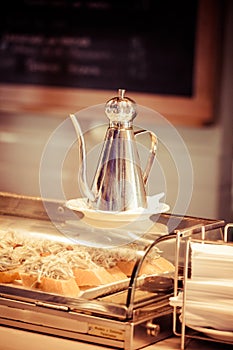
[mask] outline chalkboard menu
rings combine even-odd
[[[193,96],[193,70],[197,13],[198,1],[150,0],[113,1],[109,0],[79,0],[43,0],[13,1],[9,0],[4,3],[5,9],[1,9],[0,66],[0,83],[27,84],[50,86],[75,87],[89,89],[115,89],[122,87],[132,91],[169,95]]]

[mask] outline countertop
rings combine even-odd
[[[61,350],[96,350],[111,349],[104,347],[93,344],[89,344],[81,342],[60,338],[19,330],[12,328],[4,327],[0,327],[0,350],[54,350],[52,349]],[[186,350],[231,350],[233,347],[232,345],[221,344],[210,341],[203,341],[195,339],[188,339],[186,343]],[[142,350],[173,350],[180,349],[180,337],[172,336],[172,337],[149,346],[143,348]]]

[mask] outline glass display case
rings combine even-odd
[[[112,228],[93,227],[83,222],[83,218],[71,210],[62,202],[22,196],[6,193],[0,193],[0,257],[0,314],[1,324],[6,326],[103,345],[114,348],[131,349],[139,349],[165,338],[173,334],[173,309],[169,301],[174,294],[174,290],[185,265],[184,260],[179,258],[179,266],[176,261],[178,247],[180,256],[185,249],[177,238],[177,233],[183,230],[198,238],[202,233],[202,226],[209,240],[222,239],[224,222],[220,220],[212,220],[190,217],[183,217],[166,213],[153,215],[149,219],[150,225],[143,221],[131,226]],[[46,213],[49,206],[50,216]]]

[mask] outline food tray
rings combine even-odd
[[[169,305],[169,299],[173,294],[173,285],[176,281],[175,274],[167,273],[140,275],[140,270],[144,261],[154,248],[162,249],[162,255],[173,263],[177,235],[173,227],[200,233],[200,225],[204,225],[208,231],[219,231],[223,225],[222,221],[210,220],[199,218],[176,216],[166,213],[150,217],[152,223],[151,227],[139,240],[143,247],[128,279],[84,290],[78,297],[69,297],[34,289],[26,288],[16,281],[14,284],[0,284],[0,318],[3,325],[41,333],[104,345],[117,349],[139,349],[172,335],[173,308]],[[1,230],[14,231],[19,234],[23,233],[35,239],[49,239],[66,243],[71,241],[75,244],[83,232],[79,225],[81,218],[77,217],[71,234],[67,236],[67,231],[60,232],[59,228],[66,228],[74,218],[74,214],[61,202],[6,193],[0,193],[0,212]],[[50,212],[49,217],[46,210],[49,206]],[[104,232],[97,231],[100,235]]]

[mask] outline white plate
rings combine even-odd
[[[66,205],[69,209],[80,212],[84,215],[83,220],[86,222],[95,226],[101,226],[106,225],[112,227],[118,226],[124,224],[130,223],[136,221],[144,221],[149,219],[151,215],[166,212],[171,208],[167,204],[158,202],[164,196],[164,192],[159,194],[154,196],[148,196],[148,208],[139,208],[135,211],[131,210],[122,212],[106,211],[95,210],[88,208],[87,199],[83,198],[72,199],[67,201]]]
[[[233,332],[223,331],[207,328],[195,326],[192,325],[192,326],[187,325],[187,326],[212,338],[218,340],[228,342],[233,342]]]

